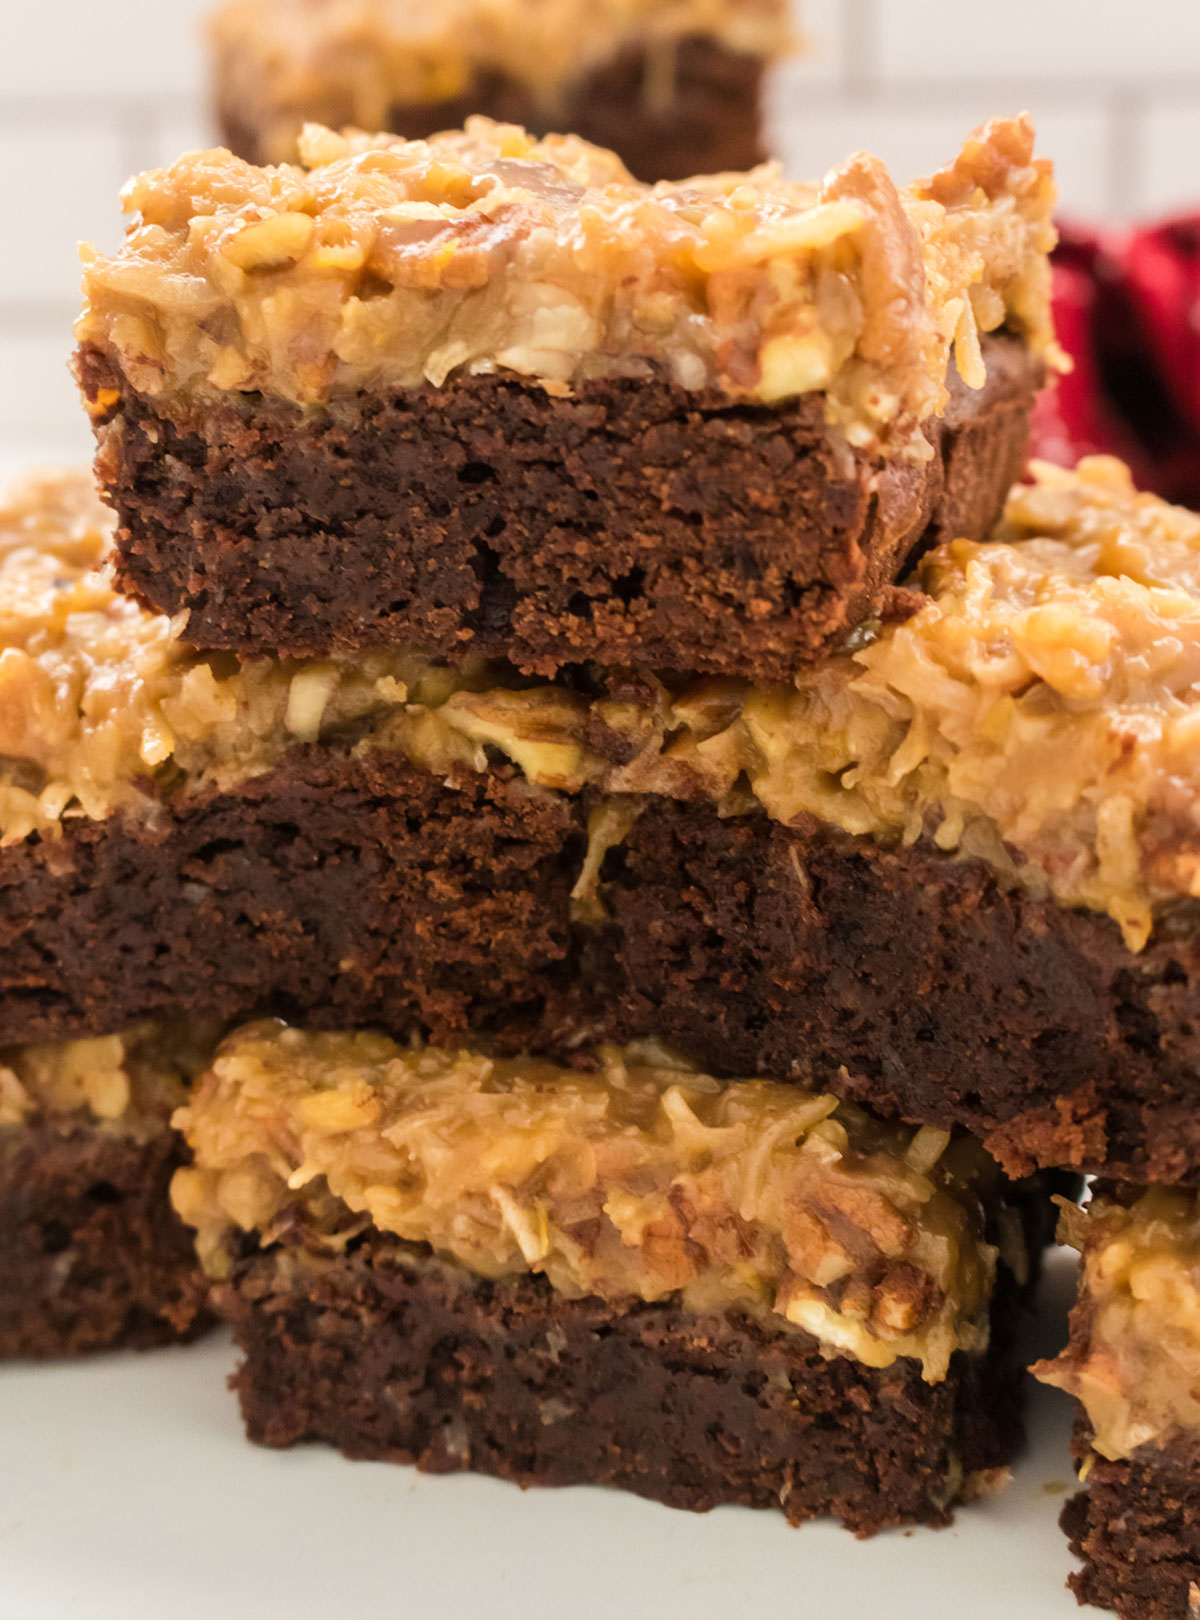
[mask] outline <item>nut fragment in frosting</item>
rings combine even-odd
[[[601,1050],[593,1073],[530,1059],[495,1060],[478,1051],[408,1048],[372,1034],[313,1034],[266,1022],[230,1036],[178,1117],[196,1165],[177,1174],[172,1196],[179,1213],[198,1229],[200,1255],[211,1272],[225,1272],[238,1231],[253,1231],[264,1244],[298,1231],[306,1243],[336,1250],[368,1228],[432,1249],[486,1279],[538,1272],[565,1296],[595,1294],[614,1302],[678,1297],[689,1310],[740,1310],[809,1331],[829,1354],[848,1354],[875,1368],[915,1356],[930,1382],[942,1379],[954,1349],[983,1349],[995,1253],[980,1228],[980,1192],[999,1176],[980,1148],[938,1132],[877,1123],[851,1105],[764,1080],[720,1082],[651,1047]]]
[[[969,138],[957,160],[931,179],[898,190],[880,161],[859,153],[815,187],[784,180],[777,167],[651,186],[635,182],[614,154],[567,135],[536,141],[519,128],[473,117],[465,128],[421,141],[308,128],[301,142],[302,164],[256,168],[221,150],[193,153],[131,182],[123,196],[129,219],[124,246],[112,257],[84,249],[86,303],[76,336],[113,357],[134,389],[156,396],[266,393],[311,406],[357,392],[443,384],[451,375],[510,372],[562,392],[595,377],[665,375],[684,388],[764,403],[821,390],[830,428],[854,445],[928,458],[922,425],[944,410],[950,351],[971,388],[985,379],[978,335],[1008,325],[1053,359],[1048,296],[1054,190],[1048,164],[1035,158],[1029,119],[995,120]]]

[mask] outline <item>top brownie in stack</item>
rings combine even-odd
[[[618,152],[633,172],[650,181],[751,166],[762,159],[759,98],[765,67],[790,44],[786,0],[556,0],[530,5],[529,0],[229,0],[212,19],[218,115],[226,141],[239,155],[256,162],[291,161],[304,122],[387,130],[417,138],[457,125],[478,112],[544,132],[566,129]]]
[[[425,144],[309,131],[302,166],[257,170],[222,152],[191,155],[130,185],[128,239],[114,258],[87,251],[79,369],[100,442],[99,478],[119,517],[115,559],[119,586],[160,612],[187,612],[186,639],[203,647],[310,654],[402,641],[442,659],[482,652],[544,675],[584,660],[784,680],[866,619],[904,605],[893,585],[914,550],[945,534],[982,538],[1023,458],[1028,408],[1052,344],[1046,304],[1053,184],[1024,119],[989,124],[934,179],[898,190],[877,160],[857,155],[817,188],[784,182],[773,169],[650,188],[635,183],[614,156],[570,137],[535,142],[520,130],[479,120]]]

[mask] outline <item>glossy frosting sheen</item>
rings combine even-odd
[[[664,375],[683,388],[765,403],[820,390],[830,426],[852,444],[928,457],[922,425],[944,408],[950,351],[970,387],[983,383],[979,334],[1006,325],[1023,332],[1036,352],[1051,353],[1048,265],[1054,192],[1048,164],[1035,160],[1029,120],[994,121],[968,140],[957,160],[930,180],[898,190],[880,161],[858,154],[815,187],[783,180],[777,168],[649,186],[634,181],[615,155],[570,136],[535,141],[521,130],[475,117],[464,130],[410,143],[391,136],[342,136],[311,126],[301,143],[302,164],[257,169],[224,151],[194,153],[130,183],[123,200],[131,217],[124,245],[114,257],[84,249],[86,305],[76,335],[114,356],[131,385],[152,395],[263,392],[310,405],[364,390],[439,385],[455,374],[509,372],[563,393],[593,377]]]
[[[338,1249],[368,1227],[431,1248],[487,1279],[537,1271],[562,1294],[651,1301],[677,1295],[690,1310],[739,1310],[810,1331],[829,1353],[847,1353],[873,1367],[916,1356],[931,1382],[943,1378],[953,1350],[983,1348],[995,1255],[980,1227],[980,1191],[1000,1183],[983,1150],[937,1131],[881,1124],[834,1098],[760,1080],[716,1081],[654,1048],[602,1049],[594,1071],[562,1069],[533,1059],[495,1060],[477,1051],[403,1048],[379,1035],[309,1034],[273,1023],[242,1030],[228,1040],[177,1120],[194,1152],[195,1167],[178,1173],[172,1196],[181,1215],[198,1228],[202,1259],[221,1276],[238,1231],[253,1231],[264,1244],[285,1228],[317,1247]]]

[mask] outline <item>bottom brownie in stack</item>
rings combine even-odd
[[[184,1100],[187,1084],[211,1058],[217,1029],[197,1026],[147,1026],[119,1035],[52,1044],[32,1044],[0,1051],[0,1356],[62,1356],[128,1344],[142,1348],[194,1334],[206,1324],[206,1291],[188,1231],[169,1209],[167,1187],[182,1158],[182,1145],[170,1126],[171,1112]]]
[[[1035,1369],[1040,1378],[1075,1395],[1081,1405],[1073,1444],[1085,1488],[1065,1509],[1062,1524],[1085,1567],[1070,1580],[1080,1601],[1115,1609],[1124,1620],[1188,1620],[1200,1611],[1200,1192],[1105,1183],[1098,1186],[1085,1212],[1067,1210],[1061,1235],[1083,1254],[1079,1300],[1072,1314],[1070,1344],[1060,1357]]]
[[[852,1105],[763,1080],[717,1081],[654,1047],[600,1048],[590,1069],[395,1043],[375,1034],[312,1034],[267,1021],[231,1036],[177,1118],[194,1156],[172,1190],[246,1356],[236,1380],[251,1438],[273,1445],[325,1440],[350,1455],[410,1462],[432,1472],[471,1469],[531,1484],[607,1483],[692,1510],[732,1501],[781,1508],[792,1523],[830,1512],[862,1535],[899,1522],[946,1523],[952,1506],[994,1483],[1020,1441],[1019,1378],[1011,1335],[1049,1229],[1045,1186],[1008,1183],[978,1145],[937,1130],[880,1124]]]

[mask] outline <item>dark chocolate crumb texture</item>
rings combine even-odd
[[[142,1026],[111,1037],[0,1049],[0,1357],[52,1358],[121,1347],[147,1348],[196,1335],[208,1324],[207,1283],[197,1262],[191,1234],[170,1208],[168,1191],[172,1176],[188,1155],[170,1125],[171,1111],[185,1099],[189,1082],[210,1059],[220,1030],[195,1023],[178,1028]]]
[[[1194,1437],[1174,1439],[1163,1448],[1151,1447],[1129,1459],[1111,1460],[1094,1454],[1087,1422],[1080,1422],[1071,1445],[1088,1487],[1070,1500],[1064,1509],[1060,1521],[1071,1551],[1083,1564],[1069,1576],[1069,1585],[1080,1603],[1115,1611],[1122,1620],[1192,1620],[1200,1606],[1200,1449]]]
[[[249,1257],[214,1292],[245,1356],[235,1379],[249,1438],[272,1447],[319,1441],[354,1457],[406,1463],[436,1474],[468,1469],[529,1485],[595,1484],[619,1487],[678,1508],[703,1511],[727,1502],[780,1511],[793,1523],[832,1514],[861,1536],[895,1524],[945,1525],[954,1507],[998,1483],[1021,1446],[1020,1370],[998,1350],[973,1358],[959,1352],[942,1384],[926,1385],[912,1362],[872,1370],[849,1358],[825,1359],[811,1336],[726,1316],[692,1317],[667,1304],[612,1308],[594,1299],[562,1299],[538,1277],[486,1283],[399,1244],[360,1240],[338,1258],[279,1248]]]
[[[895,580],[914,553],[944,537],[985,535],[1025,462],[1029,414],[1040,374],[1018,342],[997,338],[985,344],[990,379],[976,396],[951,377],[952,400],[944,419],[930,429],[936,454],[924,463],[886,463],[864,452],[835,452],[814,397],[767,410],[690,394],[670,382],[590,381],[563,399],[512,378],[480,377],[356,400],[316,414],[284,402],[239,395],[175,407],[130,389],[99,349],[82,353],[80,378],[89,400],[115,402],[98,414],[100,480],[119,518],[117,572],[120,587],[156,612],[187,614],[186,638],[199,646],[312,654],[403,640],[439,658],[488,655],[544,675],[586,659],[784,680],[871,614],[890,607]]]
[[[309,132],[305,166],[257,170],[223,153],[195,155],[131,185],[128,241],[110,260],[88,250],[78,373],[99,438],[99,478],[118,513],[117,570],[122,587],[159,612],[188,612],[187,638],[208,648],[317,654],[400,641],[447,659],[480,652],[544,675],[584,660],[784,680],[865,619],[896,606],[893,585],[916,550],[943,537],[984,535],[1022,463],[1031,398],[1054,351],[1045,302],[1053,185],[1023,119],[989,124],[940,175],[899,191],[877,161],[859,155],[817,189],[783,181],[771,168],[651,188],[635,184],[610,154],[569,138],[536,143],[514,128],[472,119],[466,131],[414,143]]]

